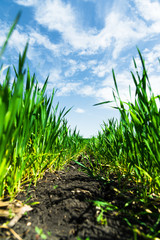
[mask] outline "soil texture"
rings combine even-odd
[[[98,180],[89,176],[81,170],[81,172],[78,165],[73,162],[63,170],[52,173],[54,172],[47,171],[42,179],[38,180],[36,187],[32,186],[24,191],[20,192],[16,198],[22,202],[24,202],[28,199],[27,203],[40,202],[32,206],[33,210],[28,212],[17,222],[13,228],[15,234],[6,229],[0,229],[0,239],[7,240],[13,240],[18,239],[29,240],[38,240],[42,239],[55,240],[76,240],[80,239],[101,240],[126,240],[133,239],[133,232],[130,231],[126,223],[120,215],[109,211],[110,212],[105,213],[105,224],[99,223],[97,221],[97,217],[100,213],[100,209],[94,205],[94,200],[104,200],[108,202],[116,202],[120,207],[122,199],[118,198],[113,188],[113,184],[109,183],[104,184],[103,180]],[[34,229],[42,229],[43,234]],[[2,218],[0,222],[2,225]]]

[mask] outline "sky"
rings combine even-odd
[[[160,94],[160,66],[159,62],[160,52],[160,0],[56,0],[0,0],[0,48],[3,44],[7,34],[18,12],[21,11],[21,17],[12,35],[2,60],[4,68],[11,65],[17,66],[19,52],[23,52],[25,45],[29,41],[26,63],[29,67],[32,75],[35,73],[41,87],[49,74],[47,94],[50,95],[54,87],[57,91],[54,100],[54,104],[59,103],[60,108],[66,107],[66,109],[73,108],[66,116],[69,126],[73,129],[77,127],[83,137],[90,137],[98,133],[105,122],[112,118],[119,119],[119,115],[118,110],[111,108],[116,105],[114,103],[97,106],[92,106],[100,102],[113,100],[114,83],[112,73],[112,69],[114,69],[121,98],[125,101],[130,101],[129,90],[130,85],[133,99],[134,97],[134,84],[131,75],[131,71],[134,71],[133,56],[137,63],[139,69],[141,72],[141,66],[137,50],[138,46],[144,58],[150,81],[154,94]],[[3,73],[1,73],[0,82],[4,79]]]

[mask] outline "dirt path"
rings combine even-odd
[[[116,215],[110,213],[107,215],[107,225],[102,225],[97,223],[96,218],[99,210],[94,206],[92,200],[104,199],[107,201],[112,201],[115,196],[109,185],[104,185],[104,183],[90,177],[86,173],[78,171],[78,165],[73,163],[65,170],[54,173],[46,172],[44,178],[38,182],[36,187],[31,187],[28,193],[20,193],[17,198],[23,202],[30,197],[29,202],[39,202],[41,203],[33,206],[33,210],[19,220],[13,228],[16,233],[24,240],[38,240],[43,239],[35,232],[35,227],[41,228],[46,236],[48,240],[63,240],[82,239],[89,237],[90,240],[117,240],[115,239],[127,240],[132,239],[133,234],[127,230],[127,225]],[[11,240],[16,239],[13,234],[6,235],[6,231],[3,230],[0,235],[0,239]]]

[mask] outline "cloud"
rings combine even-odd
[[[159,44],[155,44],[154,46],[149,48],[145,48],[145,49],[141,51],[142,56],[145,62],[145,66],[148,74],[149,76],[151,75],[155,75],[155,73],[159,73],[160,71],[160,67],[159,60],[158,60],[160,57],[160,46]],[[138,71],[140,74],[141,76],[142,72],[142,64],[140,59],[138,55],[133,58],[135,59]],[[131,71],[135,72],[135,68],[132,60],[130,63],[130,67]]]
[[[160,3],[156,0],[152,1],[148,0],[135,0],[136,5],[138,10],[139,10],[140,15],[143,16],[144,19],[148,21],[150,20],[153,21],[160,21]]]
[[[12,34],[9,40],[8,45],[7,47],[14,48],[16,49],[18,53],[23,51],[24,48],[26,43],[27,43],[28,38],[28,34],[23,31],[23,28],[18,25],[17,25]],[[11,25],[7,24],[7,23],[0,20],[1,29],[0,30],[0,45],[4,44],[5,41],[8,33],[10,29]]]
[[[62,70],[59,66],[58,68],[54,68],[50,70],[49,75],[49,83],[58,84],[62,77],[61,73],[62,75]],[[45,76],[47,73],[46,71]]]
[[[75,111],[77,113],[81,113],[79,114],[85,113],[85,110],[81,108],[77,108]]]
[[[43,35],[43,36],[31,28],[30,29],[29,31],[24,31],[23,27],[20,27],[18,24],[13,32],[9,40],[7,48],[9,47],[11,51],[12,50],[15,49],[17,53],[21,52],[22,53],[27,42],[29,39],[29,50],[27,56],[31,61],[31,54],[32,56],[31,49],[32,47],[36,45],[42,45],[50,50],[55,50],[56,52],[56,49],[54,49],[53,44],[50,43],[47,37]],[[3,27],[2,29],[1,27],[0,33],[1,37],[0,38],[0,44],[3,44],[9,31],[10,27],[9,25],[4,22],[1,22]],[[32,48],[33,52],[35,51]]]
[[[98,33],[95,28],[87,29],[87,31],[84,30],[84,26],[82,26],[80,22],[79,24],[77,17],[76,16],[76,10],[72,8],[71,4],[68,4],[60,0],[56,0],[52,1],[50,0],[46,0],[45,4],[45,8],[44,6],[44,2],[42,1],[29,1],[26,3],[23,1],[17,0],[16,3],[19,4],[23,5],[28,6],[34,5],[35,9],[35,19],[39,24],[44,26],[50,31],[56,30],[60,32],[62,35],[64,42],[63,44],[66,44],[66,49],[68,46],[68,44],[72,47],[77,50],[81,50],[84,54],[96,52],[99,48],[99,47],[103,47],[103,39],[100,39],[101,36],[97,37],[97,33]],[[109,38],[107,41],[107,46],[109,46]]]
[[[160,90],[160,75],[156,74],[153,74],[149,76],[149,79],[151,84],[152,90],[155,95],[156,97],[156,95],[160,95],[159,88]],[[160,108],[160,104],[159,102],[159,106]]]
[[[127,10],[132,7],[130,2],[130,4],[126,1],[117,4],[117,1],[113,1],[110,11],[107,11],[107,4],[103,5],[106,9],[104,19],[100,20],[104,22],[104,27],[100,30],[96,29],[96,27],[86,28],[77,16],[77,9],[71,5],[72,4],[61,0],[45,0],[45,5],[43,0],[27,0],[29,1],[16,0],[15,3],[27,6],[34,6],[35,20],[41,25],[45,27],[51,32],[55,30],[61,33],[63,44],[63,51],[67,54],[73,51],[79,51],[80,55],[94,54],[111,48],[113,52],[113,59],[117,59],[119,55],[124,49],[137,44],[141,40],[145,40],[160,32],[160,4],[158,1],[152,2],[148,0],[134,0],[134,14],[127,14]],[[48,38],[45,44],[45,38],[42,38],[42,42],[44,46],[56,51],[56,47]],[[97,1],[92,1],[97,9],[98,9]],[[149,20],[154,21],[152,25],[147,25]],[[136,14],[138,10],[140,15]],[[72,74],[73,68],[71,72],[67,74]]]
[[[58,90],[57,92],[57,96],[66,96],[72,94],[70,93],[75,93],[79,91],[76,89],[79,89],[80,83],[64,82],[60,82],[57,86]]]
[[[27,7],[32,6],[38,3],[38,0],[14,0],[14,2],[20,5],[22,5]]]
[[[90,67],[94,66],[99,62],[95,59],[91,60],[88,61],[88,66]]]
[[[75,94],[80,96],[87,97],[85,96],[95,97],[96,92],[95,88],[89,85],[85,85],[81,82],[69,82],[63,81],[61,80],[60,82],[56,84],[56,85],[58,89],[57,95],[60,96],[68,96],[74,93]]]
[[[28,56],[30,60],[36,59],[34,55],[38,54],[42,62],[48,62],[49,57],[44,50],[46,49],[52,60],[52,55],[54,59],[53,63],[57,61],[55,57],[61,57],[60,63],[53,64],[56,69],[55,72],[49,65],[46,70],[50,72],[49,84],[56,84],[59,96],[65,95],[69,95],[74,93],[79,95],[95,97],[102,100],[111,99],[112,95],[113,82],[113,78],[110,74],[112,68],[118,68],[116,61],[122,52],[128,48],[134,46],[140,41],[147,41],[160,32],[160,18],[155,9],[159,9],[160,5],[159,1],[140,0],[136,0],[132,2],[133,7],[135,11],[129,14],[127,12],[131,4],[124,0],[123,5],[121,0],[119,5],[117,1],[113,1],[110,11],[105,10],[105,15],[103,19],[104,25],[99,31],[96,27],[86,28],[77,16],[77,8],[72,6],[72,1],[52,0],[46,0],[45,5],[43,0],[16,0],[15,3],[25,6],[34,6],[34,17],[38,24],[44,27],[51,32],[55,30],[61,33],[62,39],[61,44],[54,44],[50,38],[39,30],[30,28],[26,30],[18,28],[16,29],[11,41],[10,46],[14,46],[18,52],[23,50],[26,41],[30,38],[30,46]],[[94,85],[85,85],[81,82],[76,81],[76,75],[89,69],[93,75],[102,79],[101,85],[94,81]],[[125,72],[118,69],[119,73],[117,79],[120,91],[123,97],[125,91],[128,91],[128,87],[131,82],[127,79],[132,79],[130,73]],[[158,45],[153,49],[152,53],[146,50],[146,61],[149,67],[149,72],[154,72],[155,68],[153,63],[160,52]],[[105,53],[106,59],[98,60],[98,53]],[[92,59],[87,59],[87,55],[92,54]],[[96,1],[92,1],[96,7],[98,7]],[[36,49],[41,46],[37,53]],[[70,78],[64,81],[64,78]],[[73,58],[69,59],[70,55]],[[75,79],[72,79],[73,75]]]
[[[112,101],[113,99],[112,88],[110,87],[101,87],[103,88],[99,88],[96,93],[96,97],[100,100],[98,101]]]
[[[135,16],[132,18],[126,15],[122,12],[115,9],[106,17],[106,25],[103,31],[108,31],[109,35],[110,33],[110,38],[113,39],[113,46],[114,44],[113,53],[113,58],[116,59],[124,48],[127,47],[131,46],[136,43],[141,39],[142,39],[147,36],[147,31],[145,23]]]
[[[54,54],[58,52],[60,47],[56,44],[53,44],[46,35],[39,33],[39,32],[32,29],[31,30],[31,31],[29,35],[30,35],[30,44],[33,45],[37,45],[35,44],[41,45],[45,48],[49,50],[54,53]]]
[[[37,29],[37,31],[31,27],[28,27],[25,29],[19,25],[17,25],[16,28],[10,38],[8,43],[7,50],[9,47],[10,51],[16,50],[17,53],[21,52],[22,53],[24,49],[27,42],[29,41],[29,48],[27,54],[27,56],[30,61],[34,61],[34,66],[36,62],[36,59],[40,62],[48,61],[50,55],[51,57],[52,55],[52,62],[53,60],[53,56],[55,57],[59,56],[62,47],[61,44],[55,44],[51,42],[47,35],[40,33]],[[0,22],[3,27],[0,31],[0,45],[1,45],[5,42],[8,31],[9,33],[10,26],[4,22]],[[46,53],[46,50],[50,52],[49,57]],[[37,52],[37,47],[39,48]]]
[[[105,61],[101,61],[97,66],[93,66],[92,69],[93,74],[97,75],[99,77],[105,77],[106,74],[111,72],[113,68],[117,67],[116,66],[116,63],[114,61],[108,60],[107,62]]]
[[[6,39],[6,35],[7,33],[6,28],[6,24],[1,21],[0,20],[0,24],[2,27],[0,29],[0,45],[1,47],[4,43]],[[3,29],[4,24],[5,26]],[[9,29],[8,30],[9,32]]]
[[[142,16],[148,27],[148,33],[149,35],[158,34],[160,33],[160,13],[159,15],[160,9],[160,2],[156,1],[144,0],[135,0],[135,3],[138,11],[141,16]]]
[[[34,66],[35,64],[35,60],[36,58],[38,62],[43,62],[43,64],[44,66],[46,62],[53,62],[53,59],[59,56],[61,52],[61,44],[55,44],[51,42],[47,35],[40,33],[37,29],[37,31],[32,28],[30,28],[28,32],[29,46],[29,50],[27,56],[29,60],[34,61]],[[37,50],[38,47],[38,52]]]
[[[120,99],[121,97],[122,101],[126,101],[131,100],[130,97],[129,90],[129,86],[131,86],[131,96],[133,100],[134,98],[134,93],[135,89],[131,74],[125,70],[123,71],[122,71],[117,74],[115,73],[117,83],[119,92],[120,94]],[[113,78],[113,77],[111,74],[103,81],[101,86],[99,86],[95,92],[95,97],[97,98],[98,102],[108,101],[112,101],[114,102],[113,91],[117,97],[117,94],[114,83]],[[107,109],[109,106],[115,106],[115,103],[113,103],[106,105]]]
[[[69,59],[67,62],[67,64],[69,67],[65,73],[65,77],[70,77],[74,75],[74,74],[79,72],[80,71],[82,72],[86,70],[87,68],[86,64],[82,62],[73,60],[74,59]]]
[[[79,95],[88,96],[92,96],[92,98],[95,94],[95,90],[94,87],[93,87],[89,85],[83,85],[81,88],[79,93],[81,94]]]
[[[62,35],[65,43],[68,44],[76,50],[91,49],[95,44],[96,39],[93,39],[95,34],[96,34],[95,29],[91,29],[86,32],[83,29],[83,28],[76,17],[76,11],[72,8],[71,4],[68,4],[60,0],[56,0],[52,1],[48,0],[45,4],[45,9],[44,6],[44,2],[41,1],[36,7],[35,16],[36,21],[40,24],[48,28],[49,31],[55,30],[59,31]]]
[[[29,37],[27,33],[25,33],[22,29],[17,26],[17,27],[14,31],[9,41],[8,46],[9,47],[12,49],[14,48],[17,52],[17,53],[21,52],[22,53],[24,49]]]
[[[157,44],[151,49],[147,49],[149,48],[144,49],[143,53],[142,51],[141,53],[145,61],[145,65],[149,79],[149,80],[151,84],[152,90],[156,96],[157,95],[159,94],[160,84],[160,67],[159,60],[158,60],[160,56],[160,45],[158,44]],[[142,64],[140,58],[137,56],[135,59],[140,76],[142,76]],[[134,73],[135,73],[135,69],[132,62],[130,65]]]
[[[154,73],[158,71],[159,73],[160,71],[160,65],[158,60],[160,57],[160,45],[158,44],[157,44],[151,49],[153,50],[145,49],[143,53],[145,61],[145,63],[147,67],[148,72],[149,74],[151,73],[155,74]]]
[[[74,13],[70,5],[71,4],[66,4],[63,2],[59,0],[57,0],[51,1],[49,0],[45,2],[45,8],[44,6],[44,2],[42,1],[40,1],[36,8],[35,18],[37,21],[39,23],[45,26],[50,30],[57,30],[64,33],[68,32],[67,27],[71,26],[70,27],[72,30],[75,20],[75,18]]]

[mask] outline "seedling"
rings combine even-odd
[[[36,226],[35,229],[35,233],[36,231],[37,235],[41,237],[41,239],[47,239],[47,236],[43,233],[43,229],[39,228]]]
[[[97,221],[98,223],[106,225],[107,224],[107,220],[105,216],[104,218],[104,213],[106,213],[112,211],[118,210],[118,207],[110,203],[103,201],[93,201],[93,203],[96,207],[97,213]]]
[[[83,240],[79,237],[77,237],[77,240]],[[90,238],[88,237],[84,240],[90,240]]]

